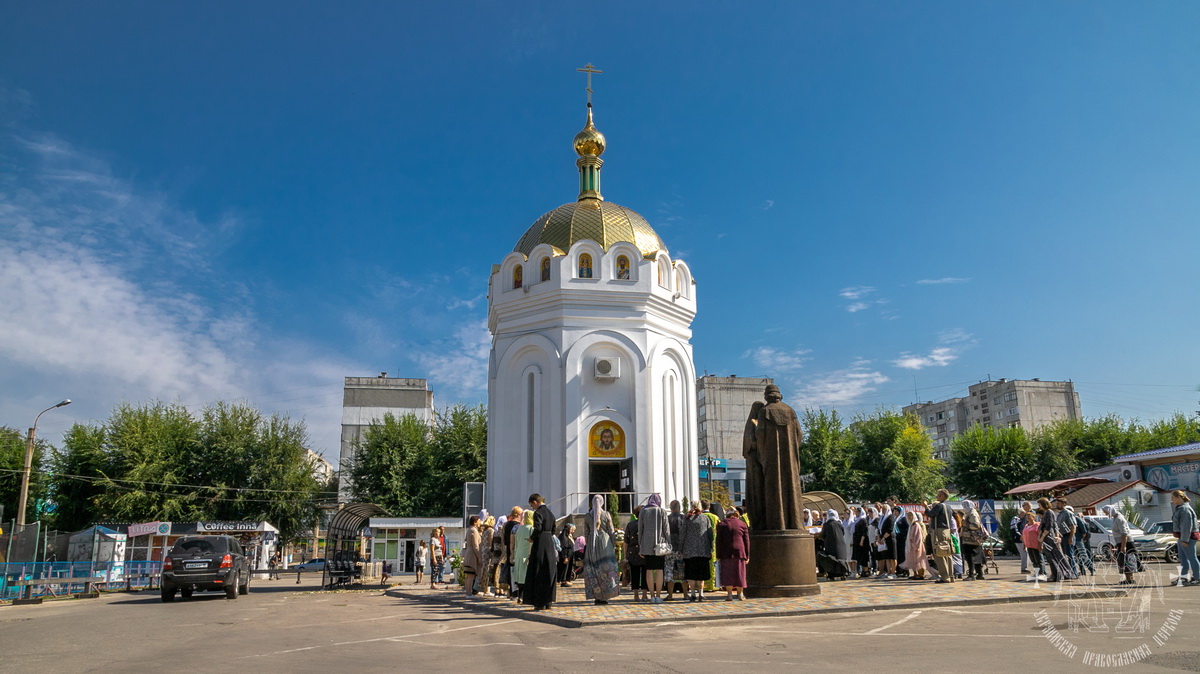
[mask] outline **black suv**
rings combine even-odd
[[[250,576],[246,558],[240,543],[234,537],[222,535],[190,536],[178,539],[164,560],[161,576],[161,594],[163,603],[173,601],[178,590],[184,598],[189,598],[195,590],[223,590],[229,599],[236,599],[238,594],[247,594]]]

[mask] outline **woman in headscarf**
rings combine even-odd
[[[821,551],[817,556],[818,566],[832,580],[844,579],[848,574],[847,566],[840,557],[844,546],[845,532],[836,510],[831,509],[826,512],[825,520],[822,526],[821,536],[822,546]]]
[[[852,541],[853,530],[855,523],[855,519],[854,508],[849,506],[843,512],[843,517],[841,521],[843,528],[845,534],[843,538],[843,548],[838,558],[846,561],[851,576],[853,575],[854,563],[853,564]]]
[[[663,586],[666,558],[670,553],[663,554],[664,549],[670,548],[670,530],[666,512],[662,505],[661,496],[656,493],[650,495],[638,518],[638,536],[639,550],[643,558],[647,576],[647,587],[650,592],[650,603],[657,604],[663,603],[661,593]]]
[[[582,537],[587,542],[584,551],[584,577],[586,598],[594,600],[595,604],[602,605],[619,594],[619,571],[614,548],[614,529],[612,517],[604,508],[604,498],[599,495],[593,495],[591,505],[591,509],[584,523]]]
[[[685,589],[688,594],[688,601],[703,601],[703,587],[706,581],[710,581],[712,572],[711,555],[713,540],[711,525],[706,513],[701,511],[699,502],[696,502],[686,517],[681,538],[681,553],[684,557],[685,577],[687,581]]]
[[[909,511],[906,515],[908,526],[908,532],[905,544],[905,559],[902,564],[905,569],[909,571],[911,580],[923,580],[928,567],[925,550],[925,539],[926,535],[925,526],[922,520],[923,516],[913,511]]]
[[[896,545],[894,527],[896,515],[885,506],[880,518],[879,535],[876,545],[877,558],[880,562],[879,579],[895,579],[896,565]]]
[[[497,597],[505,596],[505,591],[500,582],[500,570],[503,565],[504,548],[503,543],[503,530],[508,518],[500,516],[496,521],[492,530],[491,541],[491,557],[487,575],[489,584],[495,588],[494,592]]]
[[[646,571],[644,561],[640,551],[640,546],[638,538],[638,522],[643,505],[634,506],[630,521],[626,525],[624,532],[624,545],[626,561],[628,565],[630,578],[630,588],[633,593],[632,601],[637,602],[648,599],[646,580]]]
[[[485,596],[494,596],[492,589],[491,572],[493,560],[492,554],[495,519],[489,515],[481,522],[479,555],[481,560],[476,581],[477,590]]]
[[[569,587],[572,579],[571,564],[573,552],[575,524],[565,520],[558,536],[558,558],[557,579],[562,587]]]
[[[987,534],[983,527],[980,515],[974,501],[964,499],[963,503],[964,509],[963,527],[960,533],[961,546],[964,565],[964,574],[965,580],[984,580],[983,569],[984,558],[983,547]]]
[[[679,500],[672,500],[670,504],[670,513],[667,518],[670,531],[673,552],[668,561],[668,576],[667,583],[668,587],[666,601],[673,600],[676,584],[682,585],[684,581],[683,557],[680,553],[682,532],[685,518],[681,510],[682,506]]]
[[[878,556],[877,544],[880,539],[879,532],[879,528],[881,520],[880,514],[880,510],[874,506],[868,507],[868,530],[867,534],[869,557],[869,570],[868,577],[875,575],[875,573],[882,573],[883,565]]]
[[[857,568],[858,577],[866,577],[870,575],[870,554],[869,529],[869,515],[864,514],[855,521],[852,531],[852,556]]]
[[[727,601],[733,601],[735,594],[739,601],[744,600],[744,589],[746,585],[746,565],[748,558],[750,544],[748,527],[740,518],[735,508],[731,510],[718,526],[716,538],[717,554],[720,564],[720,584],[727,592]]]
[[[1130,585],[1134,583],[1133,574],[1140,570],[1140,563],[1130,536],[1130,525],[1122,512],[1117,508],[1111,505],[1104,505],[1102,510],[1112,521],[1111,533],[1116,551],[1118,568],[1124,573],[1125,579],[1120,584]]]
[[[526,583],[529,559],[531,553],[534,518],[534,511],[530,509],[523,512],[521,525],[515,528],[512,534],[513,546],[512,592],[514,597],[521,597],[521,586]]]
[[[725,512],[721,503],[717,501],[713,501],[705,508],[706,514],[710,521],[710,527],[711,535],[710,539],[711,545],[710,563],[711,569],[710,579],[704,583],[704,588],[707,591],[716,591],[719,577],[719,563],[716,552],[716,539],[715,537],[718,525],[725,517]]]

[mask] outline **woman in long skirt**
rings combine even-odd
[[[530,510],[525,510],[522,517],[522,524],[514,529],[512,534],[513,540],[513,566],[511,578],[513,597],[521,597],[521,588],[526,582],[530,554],[532,543],[532,537],[534,518],[534,512]]]
[[[905,543],[905,559],[902,565],[910,574],[909,578],[913,580],[923,580],[928,567],[925,549],[925,526],[921,520],[922,516],[910,510],[906,515],[908,522],[908,533]]]
[[[717,553],[719,561],[720,584],[727,592],[726,601],[733,601],[735,594],[739,601],[744,599],[744,589],[747,585],[746,576],[746,565],[748,560],[750,543],[748,528],[738,515],[736,509],[731,509],[724,520],[718,526],[716,539]]]
[[[584,552],[584,578],[586,598],[594,600],[595,604],[602,605],[619,595],[619,571],[614,548],[614,529],[612,517],[604,508],[604,500],[602,496],[597,495],[592,498],[591,510],[583,528],[583,537],[586,541]]]

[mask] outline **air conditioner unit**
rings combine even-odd
[[[1153,491],[1141,491],[1139,494],[1139,504],[1145,506],[1156,505],[1156,501],[1157,493]]]
[[[594,374],[597,379],[615,379],[620,377],[620,357],[596,357],[594,367]]]
[[[1120,481],[1135,481],[1141,479],[1141,472],[1137,466],[1125,466],[1120,468]]]

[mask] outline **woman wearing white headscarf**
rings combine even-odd
[[[1101,510],[1112,519],[1111,533],[1116,551],[1118,568],[1124,573],[1125,579],[1119,584],[1134,584],[1133,574],[1140,569],[1140,564],[1131,539],[1129,523],[1119,509],[1111,505],[1104,505]]]
[[[906,548],[905,560],[901,565],[910,572],[909,580],[920,580],[924,579],[928,566],[925,549],[926,530],[921,515],[913,511],[907,511],[906,516],[908,523],[908,533],[904,544]]]
[[[844,547],[845,530],[841,522],[838,518],[836,510],[831,509],[826,512],[825,520],[822,526],[821,537],[822,548],[817,555],[818,566],[830,580],[844,580],[849,573],[845,560],[841,558]]]
[[[970,500],[963,500],[964,516],[963,529],[960,533],[960,540],[964,566],[964,580],[984,580],[983,571],[984,556],[983,547],[987,534],[983,527],[980,515],[974,502]]]
[[[592,497],[591,509],[584,522],[583,533],[586,543],[584,554],[584,573],[585,595],[588,599],[593,599],[596,605],[603,605],[619,594],[619,571],[616,559],[613,540],[614,530],[612,517],[604,508],[604,500],[602,496],[596,495]]]

